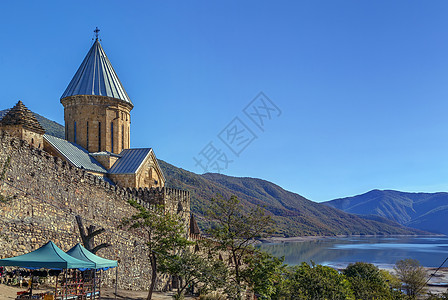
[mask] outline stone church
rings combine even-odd
[[[115,280],[120,288],[141,289],[149,280],[151,266],[147,258],[141,233],[118,229],[122,219],[131,217],[136,211],[128,202],[131,198],[147,209],[155,204],[162,205],[166,211],[178,215],[185,228],[185,235],[193,240],[201,238],[199,229],[190,211],[190,192],[165,186],[166,180],[152,148],[130,148],[131,112],[134,106],[100,44],[100,40],[96,38],[82,63],[59,100],[64,108],[65,138],[60,138],[46,133],[34,114],[20,101],[13,107],[9,109],[0,121],[0,164],[2,168],[0,186],[0,258],[20,255],[36,249],[49,240],[53,240],[65,251],[79,242],[79,229],[74,217],[79,216],[91,224],[105,229],[104,234],[96,237],[98,243],[107,242],[113,246],[101,250],[104,257],[121,261],[118,273],[105,275],[104,284],[111,286]],[[160,280],[158,289],[164,288],[168,281]],[[48,133],[56,134],[49,127]]]
[[[31,112],[30,112],[20,100],[0,121],[0,127],[37,148],[41,148],[53,155],[61,158],[73,166],[100,177],[104,180],[124,188],[163,188],[166,180],[152,148],[130,148],[130,133],[131,117],[130,113],[134,106],[119,79],[112,65],[103,49],[97,36],[92,46],[61,97],[60,101],[64,108],[65,132],[65,139],[58,138],[47,134]]]

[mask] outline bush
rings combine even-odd
[[[424,288],[426,283],[427,277],[425,269],[423,268],[417,260],[411,259],[404,259],[396,262],[394,269],[398,277],[402,283],[407,296],[411,299],[416,299],[420,295],[424,293]]]
[[[343,274],[339,274],[336,270],[330,267],[320,265],[316,265],[312,262],[311,266],[304,262],[299,266],[292,267],[288,276],[288,295],[284,298],[289,299],[313,300],[318,299],[354,299],[354,298],[350,283]]]
[[[370,263],[361,262],[357,262],[353,264],[349,264],[347,268],[343,272],[343,273],[351,283],[353,292],[356,299],[392,299],[391,290],[388,283],[388,280],[383,274],[377,267]]]

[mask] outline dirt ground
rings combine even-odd
[[[112,289],[105,289],[105,291],[102,291],[102,295],[101,299],[113,300],[114,299],[124,299],[143,300],[147,298],[148,292],[146,291],[136,291],[118,290],[117,297],[115,298],[114,290]],[[174,293],[157,293],[157,292],[153,294],[153,299],[158,300],[168,300],[168,299],[172,300],[173,298]]]
[[[118,290],[117,297],[115,297],[114,293],[114,289],[102,289],[102,295],[101,299],[108,300],[113,300],[117,299],[121,300],[125,299],[136,300],[142,300],[146,299],[148,292],[146,291],[136,291]],[[17,292],[26,290],[26,288],[21,288],[8,286],[0,283],[0,300],[9,299],[16,299]],[[153,299],[158,300],[172,300],[173,293],[161,293],[155,292],[153,295]],[[37,293],[41,292],[45,292],[47,290],[35,291]]]

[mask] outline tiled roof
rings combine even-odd
[[[107,173],[107,170],[97,161],[84,149],[80,146],[76,144],[70,142],[66,140],[45,134],[44,138],[47,142],[51,144],[53,148],[57,151],[67,160],[73,165],[78,168],[83,168],[87,170],[96,172],[101,173]]]
[[[0,125],[21,125],[26,128],[42,134],[46,131],[44,129],[37,120],[33,113],[21,102],[23,101],[19,101],[16,105],[8,111],[0,121]]]
[[[121,158],[117,160],[109,171],[110,174],[135,174],[148,155],[152,152],[152,148],[140,148],[138,149],[124,149],[120,154]]]
[[[95,95],[116,98],[133,105],[103,49],[97,38],[62,96],[61,99],[69,96],[78,95]]]

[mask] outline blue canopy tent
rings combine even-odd
[[[29,269],[38,269],[43,268],[50,269],[65,270],[65,282],[67,282],[67,269],[78,269],[81,271],[95,268],[95,264],[89,261],[81,260],[67,254],[53,243],[54,242],[50,241],[36,250],[26,254],[10,258],[0,259],[0,266],[8,266],[21,267]],[[66,287],[65,289],[65,298],[61,299],[74,299],[78,297],[69,295]],[[55,296],[57,293],[57,283],[56,281]],[[30,288],[30,296],[32,293],[32,285]]]
[[[78,259],[66,253],[58,247],[50,240],[48,243],[36,250],[26,254],[10,258],[0,259],[0,266],[10,266],[21,267],[31,269],[47,268],[48,269],[78,269],[82,270],[95,268],[95,264],[92,262]]]
[[[106,269],[117,267],[118,265],[117,260],[111,260],[100,257],[94,254],[78,243],[72,248],[65,253],[69,254],[75,258],[88,262],[91,262],[95,264],[95,270],[108,270]],[[97,275],[95,271],[94,278],[94,284],[93,295],[97,295],[96,287],[97,283]],[[115,285],[115,294],[117,291],[117,279]],[[100,288],[99,293],[101,289],[101,283]],[[117,271],[116,274],[117,277]]]
[[[66,253],[75,258],[86,262],[92,263],[95,265],[94,269],[98,269],[107,270],[107,269],[117,267],[118,264],[116,260],[111,260],[100,257],[87,250],[87,249],[80,244],[78,243],[72,248],[66,252]]]

